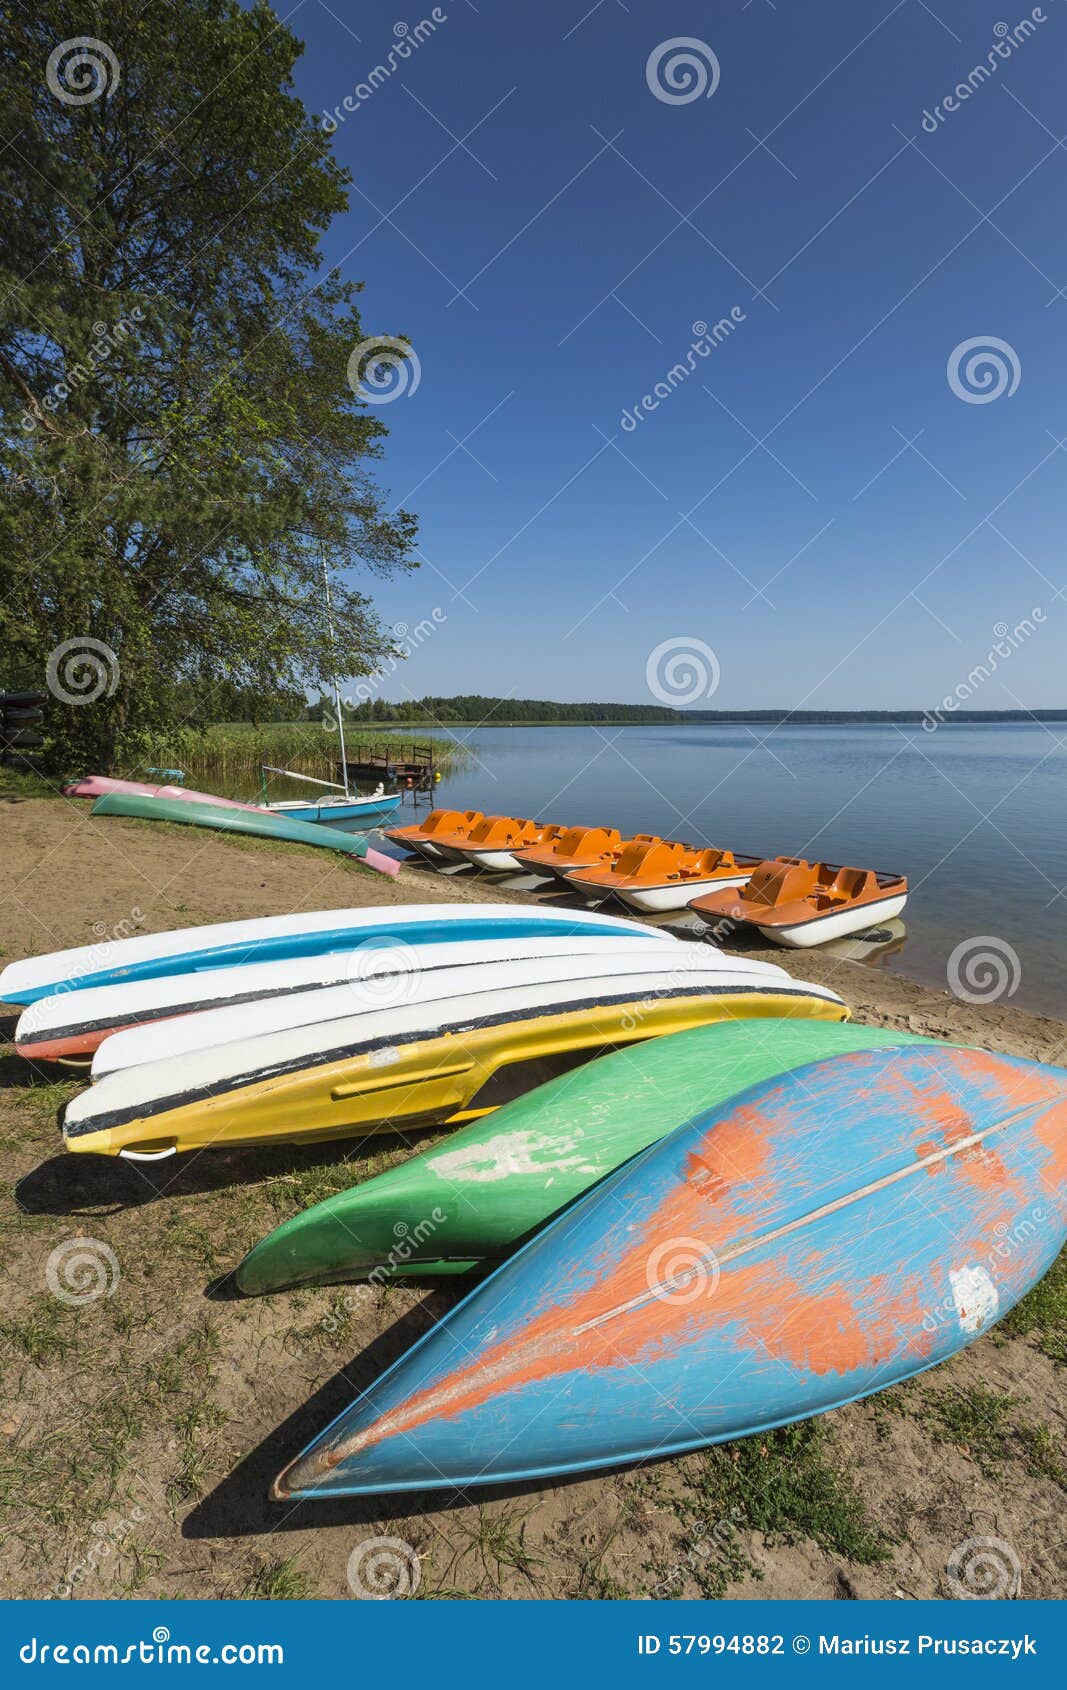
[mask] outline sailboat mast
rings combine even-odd
[[[350,797],[342,708],[336,666],[336,650],[332,612],[332,604],[328,571],[327,566],[325,544],[320,539],[320,553],[325,594],[326,615],[333,675],[333,686],[345,796]]]

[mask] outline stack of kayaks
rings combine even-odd
[[[47,694],[42,692],[24,691],[0,694],[0,758],[5,762],[16,764],[22,761],[28,752],[39,749],[45,742],[39,730],[44,723],[44,707],[47,701]]]
[[[716,889],[691,900],[688,906],[703,917],[757,930],[763,936],[789,948],[806,948],[868,929],[898,917],[905,906],[908,888],[905,876],[792,858],[778,858],[760,863],[741,892]]]
[[[966,1346],[1011,1308],[1049,1267],[1063,1244],[1067,1214],[1067,1071],[904,1035],[756,1022],[689,1033],[595,1064],[572,1082],[549,1086],[444,1147],[279,1229],[240,1265],[240,1283],[251,1292],[309,1280],[388,1276],[408,1266],[402,1224],[421,1209],[421,1271],[442,1272],[493,1262],[564,1203],[569,1203],[333,1422],[279,1475],[273,1496],[285,1500],[525,1481],[654,1458],[765,1431],[855,1400],[932,1366]],[[604,1124],[619,1119],[620,1142]]]
[[[25,1056],[92,1062],[95,1083],[67,1106],[63,1132],[69,1149],[151,1158],[209,1145],[328,1138],[400,1123],[458,1122],[477,1117],[562,1066],[575,1066],[601,1050],[722,1018],[789,1014],[842,1020],[848,1013],[837,993],[795,981],[780,968],[665,937],[619,918],[519,906],[447,905],[279,918],[133,939],[10,965],[0,977],[0,998],[29,1005],[16,1030],[16,1045]]]

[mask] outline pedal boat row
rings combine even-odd
[[[557,883],[596,904],[612,898],[643,914],[690,908],[708,923],[755,930],[763,937],[790,948],[808,948],[897,918],[905,908],[908,886],[903,875],[793,857],[762,858],[728,850],[693,846],[642,833],[625,840],[616,828],[562,827],[519,818],[435,809],[421,824],[384,830],[392,844],[417,854],[438,867],[453,863],[496,872],[519,872]]]

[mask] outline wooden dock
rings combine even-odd
[[[346,761],[349,782],[382,781],[388,786],[397,788],[403,793],[422,793],[433,788],[439,778],[434,747],[431,743],[405,742],[399,740],[385,751],[380,744],[366,743],[348,747]]]

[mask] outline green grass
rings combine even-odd
[[[999,1477],[1010,1454],[1016,1431],[1013,1411],[1020,1406],[1020,1399],[979,1387],[955,1388],[931,1393],[926,1400],[936,1436],[942,1441],[951,1443],[972,1460],[987,1477]]]
[[[810,1419],[765,1435],[711,1448],[687,1467],[688,1493],[674,1505],[683,1527],[683,1543],[674,1563],[653,1562],[649,1569],[668,1594],[691,1578],[705,1597],[719,1599],[736,1580],[758,1572],[739,1544],[739,1532],[757,1529],[769,1543],[810,1539],[827,1550],[864,1565],[887,1559],[891,1540],[869,1519],[861,1496],[835,1462],[833,1439],[824,1423]]]
[[[238,1600],[302,1600],[311,1594],[310,1578],[297,1566],[294,1558],[264,1560],[249,1574],[240,1590],[236,1594]]]
[[[1059,1364],[1067,1364],[1067,1251],[1061,1253],[1047,1274],[1005,1318],[996,1330],[1007,1337],[1031,1337],[1043,1353]]]

